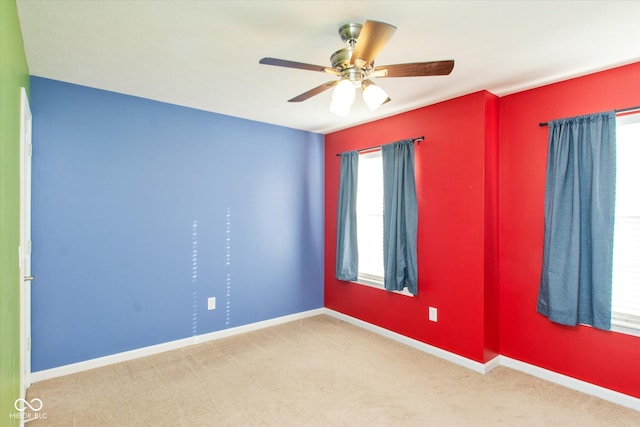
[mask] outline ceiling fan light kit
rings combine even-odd
[[[334,87],[330,109],[336,115],[347,116],[354,101],[357,89],[361,89],[364,101],[368,108],[373,111],[390,100],[386,92],[374,83],[371,78],[431,76],[451,74],[454,64],[453,60],[390,65],[375,67],[374,61],[378,54],[396,31],[396,27],[382,22],[367,20],[364,24],[350,23],[343,25],[339,28],[339,35],[348,46],[333,53],[330,58],[331,67],[327,67],[267,57],[263,58],[258,62],[262,64],[322,72],[339,76],[339,80],[330,81],[290,99],[289,102],[302,102],[329,89]]]
[[[348,80],[341,80],[335,87],[332,94],[332,101],[330,105],[330,111],[336,115],[347,116],[355,99],[356,93],[356,88],[352,82]]]
[[[387,93],[383,89],[378,86],[374,84],[365,85],[363,81],[363,98],[368,108],[372,111],[374,111],[382,105],[390,100]]]

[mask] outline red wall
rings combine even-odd
[[[487,103],[485,114],[485,130],[486,128],[484,165],[485,173],[485,224],[484,237],[485,263],[484,267],[485,273],[484,322],[484,361],[488,361],[498,355],[499,345],[499,276],[498,263],[499,259],[498,224],[498,188],[499,166],[498,162],[499,150],[499,128],[498,99],[494,97],[494,102]]]
[[[485,362],[498,353],[497,268],[497,128],[498,98],[484,91],[330,134],[325,136],[325,306],[329,308],[480,362]],[[415,150],[416,176],[419,215],[418,236],[418,296],[413,298],[335,279],[335,248],[337,200],[339,176],[339,158],[336,153],[378,145],[422,135],[426,138]],[[428,306],[438,307],[438,323],[428,321]]]
[[[537,123],[560,118],[640,105],[640,62],[630,65],[507,96],[500,99],[499,154],[499,303],[500,353],[507,356],[633,396],[640,398],[640,338],[613,332],[606,332],[583,326],[572,328],[554,324],[536,312],[536,301],[542,259],[544,190],[548,128],[539,127]]]

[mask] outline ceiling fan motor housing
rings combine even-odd
[[[340,72],[341,79],[351,80],[353,82],[361,82],[367,76],[367,70],[372,70],[372,66],[370,66],[365,69],[352,64],[351,63],[351,59],[354,49],[353,47],[348,47],[339,50],[333,53],[330,59],[331,61],[332,67]]]

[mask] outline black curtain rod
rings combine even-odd
[[[620,109],[613,110],[616,114],[631,111],[636,110],[640,110],[640,106],[634,106],[636,107],[632,107]],[[548,122],[543,122],[539,123],[539,126],[542,127],[548,126]]]
[[[361,149],[355,150],[358,152],[366,151],[375,149],[380,148],[383,146],[381,145],[377,145],[379,146],[375,146]],[[421,137],[411,138],[412,142],[419,142],[424,140],[424,136],[419,136]],[[337,156],[341,156],[341,153],[339,153],[335,155]]]

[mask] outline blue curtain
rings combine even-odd
[[[383,175],[384,187],[384,211],[383,215],[384,233],[383,237],[384,251],[385,289],[392,291],[407,288],[413,295],[417,295],[417,202],[414,169],[414,146],[412,140],[406,140],[382,146]]]
[[[345,152],[341,154],[337,222],[336,278],[340,280],[351,281],[357,280],[358,269],[357,229],[356,208],[357,192],[358,170],[358,151]]]
[[[545,201],[544,246],[542,271],[538,299],[537,310],[554,322],[566,325],[588,324],[600,329],[609,330],[611,323],[611,301],[615,188],[615,113],[609,112],[549,122],[549,139]]]

